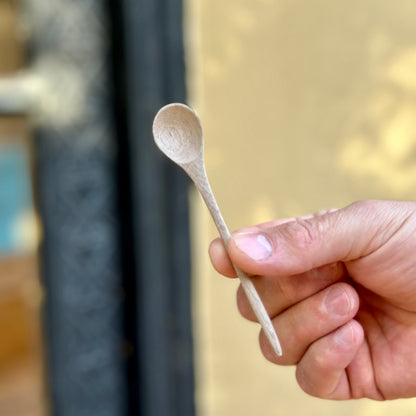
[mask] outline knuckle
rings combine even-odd
[[[370,212],[373,211],[379,207],[380,203],[381,202],[373,199],[361,199],[363,200],[356,201],[351,204],[350,206],[351,208],[360,210],[364,208],[370,211]]]
[[[312,221],[309,219],[296,218],[294,222],[287,223],[283,230],[286,239],[295,242],[295,246],[301,248],[305,248],[309,246],[315,242],[320,239],[321,233],[321,221]]]
[[[315,352],[314,354],[309,354],[310,367],[316,370],[314,371],[318,373],[325,372],[326,369],[327,371],[329,360],[327,354],[323,353]]]

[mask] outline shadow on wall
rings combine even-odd
[[[375,76],[379,86],[364,105],[365,111],[364,115],[366,122],[345,140],[339,156],[340,166],[355,177],[374,180],[394,194],[400,195],[411,190],[416,182],[416,166],[414,162],[416,155],[416,45],[398,51],[393,42],[388,39],[379,39],[373,47],[381,52],[376,55],[381,55],[380,59],[374,62],[374,70],[381,69]]]
[[[227,182],[242,207],[238,218],[234,209],[225,217],[233,217],[238,227],[255,211],[254,220],[275,216],[299,214],[326,206],[338,206],[353,198],[388,196],[402,198],[409,193],[416,178],[416,166],[412,162],[416,156],[416,51],[414,24],[410,18],[416,11],[415,3],[409,0],[394,3],[376,0],[328,3],[324,0],[316,0],[312,6],[303,0],[281,0],[277,3],[267,0],[257,0],[249,4],[238,0],[230,0],[226,5],[214,3],[202,8],[204,20],[210,24],[209,32],[202,40],[201,89],[205,104],[203,117],[206,134],[208,168],[214,189],[224,180],[224,171],[231,163],[237,175],[227,175]],[[286,198],[274,202],[270,193],[271,185]],[[256,203],[247,202],[247,189],[256,189]],[[228,200],[228,190],[223,193],[219,185],[218,200]],[[215,102],[215,112],[209,109],[209,102]],[[239,149],[237,162],[235,149]],[[307,206],[299,201],[309,201]],[[252,175],[254,165],[256,174]]]

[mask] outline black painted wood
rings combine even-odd
[[[137,369],[137,379],[130,383],[131,410],[135,414],[158,416],[185,416],[194,414],[194,387],[192,333],[191,328],[189,235],[188,206],[188,179],[179,169],[161,155],[154,145],[151,130],[152,122],[157,110],[166,103],[177,101],[186,102],[181,0],[127,0],[122,2],[112,2],[114,9],[113,18],[115,35],[118,41],[115,51],[115,77],[117,81],[119,140],[123,162],[120,171],[121,183],[129,182],[128,193],[122,199],[123,211],[127,213],[124,225],[124,241],[128,243],[124,265],[127,272],[128,301],[130,314],[135,309],[135,319],[130,319],[128,328],[134,351],[129,363]]]

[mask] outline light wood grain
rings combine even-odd
[[[201,195],[214,221],[226,248],[230,239],[230,233],[223,218],[210,186],[206,172],[203,154],[203,135],[201,123],[195,112],[184,104],[173,103],[161,108],[155,118],[153,125],[153,133],[156,144],[162,152],[174,162],[183,168],[193,181]],[[234,265],[235,270],[252,308],[267,337],[275,352],[278,356],[282,356],[282,349],[275,330],[264,306],[249,276],[244,272]]]

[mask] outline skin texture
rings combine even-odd
[[[260,348],[265,358],[279,365],[295,365],[297,381],[302,389],[309,394],[317,397],[340,400],[366,397],[378,400],[412,397],[416,395],[416,203],[393,201],[360,201],[338,210],[325,211],[309,216],[279,220],[243,229],[233,233],[227,252],[219,239],[212,241],[209,251],[213,265],[218,272],[228,277],[236,277],[231,262],[250,274],[276,329],[283,348],[283,357],[277,357],[260,331]],[[237,303],[240,313],[248,320],[256,319],[240,286],[237,292]]]

